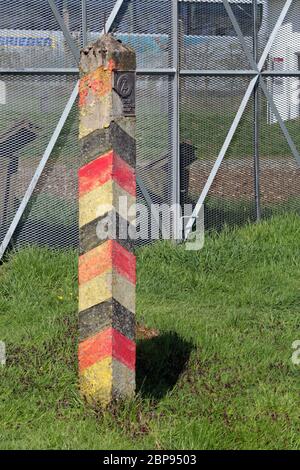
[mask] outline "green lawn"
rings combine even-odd
[[[207,102],[194,107],[194,112],[190,106],[189,111],[181,112],[181,140],[190,140],[196,148],[197,157],[201,159],[216,159],[226,138],[228,132],[235,117],[238,106],[231,106],[227,97],[227,101],[211,107],[211,110]],[[294,158],[278,123],[270,124],[267,121],[267,110],[265,105],[261,111],[259,140],[260,144],[260,157],[264,159]],[[240,159],[253,156],[253,112],[249,108],[241,120],[226,154],[226,158]],[[300,149],[299,119],[295,119],[284,122],[298,150]],[[240,105],[240,101],[236,104]]]
[[[291,364],[292,342],[300,338],[299,294],[300,274],[299,238],[300,232],[300,218],[294,214],[232,231],[224,230],[220,234],[207,237],[203,251],[193,252],[163,242],[138,252],[138,294],[137,307],[139,320],[148,326],[158,328],[161,334],[154,339],[140,341],[138,345],[138,393],[137,398],[105,412],[85,408],[78,395],[76,366],[77,328],[76,253],[28,248],[10,256],[0,269],[0,339],[7,344],[7,365],[0,370],[0,449],[34,448],[79,449],[225,449],[300,449],[299,419],[300,415],[300,366]]]
[[[241,102],[243,95],[239,89],[236,94],[220,93],[214,91],[195,88],[184,93],[181,100],[180,125],[180,141],[189,140],[196,148],[196,154],[199,159],[215,160],[223,144]],[[13,106],[0,113],[0,127],[5,131],[9,130],[17,121],[26,118],[40,127],[38,138],[23,148],[19,153],[23,165],[32,167],[36,167],[58,122],[60,115],[69,97],[69,92],[67,88],[63,88],[61,96],[55,98],[56,106],[52,106],[47,112],[42,110],[40,99],[33,92],[32,84],[26,85],[25,92],[30,96],[34,94],[32,103],[29,109],[21,98],[20,91],[20,83],[11,88],[11,94],[15,96]],[[145,96],[145,91],[141,90],[138,96],[137,111],[137,143],[138,161],[140,165],[157,160],[166,155],[170,152],[170,146],[169,111],[167,107],[163,111],[157,103],[158,98],[157,91]],[[267,106],[265,100],[262,100],[260,122],[260,158],[276,159],[287,157],[293,159],[290,149],[282,133],[279,124],[267,124]],[[78,143],[76,139],[78,126],[78,115],[75,106],[54,148],[52,155],[52,161],[57,159],[68,168],[73,168],[77,165],[79,154]],[[253,156],[253,113],[251,101],[242,118],[225,157],[239,159]],[[285,121],[288,130],[298,150],[300,149],[299,119]]]
[[[45,89],[47,85],[41,83],[37,80],[31,79],[19,81],[15,79],[13,80],[8,80],[7,84],[11,98],[10,104],[0,109],[0,124],[1,134],[10,130],[17,123],[24,119],[29,121],[40,128],[37,132],[37,138],[19,150],[18,155],[20,158],[20,165],[24,167],[31,167],[36,168],[46,148],[70,96],[73,87],[71,81],[65,82],[57,82],[55,89],[49,85],[48,97],[49,109],[44,110],[41,101],[41,96],[46,94]],[[70,114],[53,150],[51,157],[52,162],[59,159],[60,163],[66,165],[67,168],[74,168],[74,164],[77,165],[79,154],[77,138],[78,130],[78,115],[75,105]]]

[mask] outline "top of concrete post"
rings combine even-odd
[[[110,34],[104,34],[103,36],[93,43],[81,50],[80,59],[80,73],[83,75],[94,71],[99,67],[111,67],[115,70],[122,71],[134,71],[136,68],[136,56],[134,50],[120,41]]]

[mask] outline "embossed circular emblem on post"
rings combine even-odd
[[[129,116],[134,115],[135,111],[135,74],[133,71],[121,72],[117,71],[114,75],[114,89],[117,93],[121,99],[123,107],[123,112],[124,116]]]
[[[122,98],[128,98],[131,94],[133,90],[133,79],[132,74],[123,74],[119,76],[118,75],[116,86],[117,91]]]

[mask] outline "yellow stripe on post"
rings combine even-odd
[[[80,198],[79,201],[79,226],[81,227],[101,216],[104,215],[114,208],[121,215],[123,219],[135,224],[135,214],[130,216],[128,215],[128,211],[136,202],[136,198],[131,195],[119,186],[115,181],[111,180],[106,183],[102,186],[94,189]],[[119,204],[120,201],[124,202]]]
[[[98,304],[106,301],[112,298],[116,300],[127,309],[133,313],[135,313],[135,285],[127,280],[126,278],[111,270],[108,270],[107,272],[99,276],[97,276],[89,281],[79,286],[79,310],[80,312]]]
[[[108,357],[87,368],[80,372],[80,385],[81,391],[88,401],[96,402],[98,401],[104,405],[107,405],[111,399],[113,374],[112,371],[112,357]],[[102,377],[100,382],[99,377]]]

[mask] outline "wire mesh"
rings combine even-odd
[[[299,133],[300,107],[299,76],[283,76],[289,73],[299,73],[300,67],[300,24],[299,5],[298,1],[294,0],[282,21],[264,65],[264,70],[275,75],[264,79],[265,84],[279,115],[279,117],[263,93],[261,97],[260,122],[260,186],[262,214],[265,217],[281,212],[291,211],[300,213],[299,161],[296,160],[280,125],[280,117],[290,136],[298,153],[300,150]],[[285,0],[279,0],[275,2],[270,2],[268,8],[268,35],[271,34],[285,5]]]
[[[165,68],[171,65],[171,53],[172,49],[171,36],[171,0],[124,0],[111,29],[112,33],[123,42],[129,45],[135,50],[137,58],[137,68],[143,68],[153,69]],[[99,37],[99,32],[104,28],[105,22],[108,18],[115,3],[115,0],[104,0],[99,8],[99,1],[94,1],[87,0],[87,19],[88,37],[89,41],[93,41]]]
[[[98,38],[101,31],[105,28],[105,24],[111,13],[116,3],[116,0],[102,0],[101,2],[98,0],[86,0],[86,18],[87,24],[88,42],[91,42]]]
[[[4,80],[6,91],[5,105],[1,105],[0,121],[3,132],[1,136],[1,171],[0,188],[1,202],[0,206],[1,216],[1,241],[4,236],[35,172],[63,110],[76,83],[76,77],[69,76],[31,75],[25,76],[6,75]],[[30,203],[34,214],[34,220],[40,223],[38,231],[43,231],[42,224],[45,228],[44,233],[45,245],[47,243],[51,222],[55,220],[56,216],[55,212],[60,205],[60,200],[66,199],[65,207],[67,214],[69,210],[64,187],[63,178],[67,177],[67,168],[71,167],[76,170],[78,153],[74,149],[74,145],[77,149],[77,129],[69,141],[66,139],[67,125],[63,132],[60,143],[58,142],[51,156],[50,163],[56,176],[51,183],[47,181],[49,171],[45,171],[39,183],[40,193],[38,198],[33,197]],[[32,226],[30,216],[22,233],[22,240],[40,241],[42,237],[36,233],[38,224]],[[57,160],[63,148],[65,152],[62,163]],[[57,207],[51,216],[49,203]],[[18,232],[29,214],[27,210],[27,214],[20,225]],[[76,172],[72,177],[71,188],[76,178]]]
[[[219,229],[225,224],[239,225],[248,220],[255,220],[258,216],[267,217],[275,213],[290,211],[299,212],[299,167],[292,150],[293,142],[299,152],[298,133],[300,107],[299,102],[299,77],[284,77],[284,73],[299,72],[299,15],[295,1],[291,7],[278,30],[263,68],[264,73],[272,72],[273,76],[264,78],[268,91],[291,138],[290,144],[280,125],[278,116],[268,100],[261,93],[258,80],[258,98],[254,105],[254,97],[250,98],[248,105],[205,200],[205,220],[206,228]],[[181,88],[181,139],[186,132],[186,110],[192,115],[190,130],[192,144],[199,139],[202,147],[206,141],[208,147],[203,153],[207,155],[214,153],[215,155],[211,162],[201,163],[203,157],[199,154],[196,162],[190,167],[189,178],[189,198],[193,198],[193,203],[198,199],[206,183],[218,154],[215,143],[220,149],[226,134],[220,137],[223,127],[232,122],[235,115],[234,103],[243,97],[240,79],[235,76],[229,79],[215,78],[221,74],[223,63],[219,56],[220,52],[219,48],[211,53],[217,64],[204,54],[200,67],[204,69],[202,78],[186,77]],[[258,11],[256,52],[258,61],[268,41],[273,34],[273,29],[278,22],[285,2],[257,2]],[[249,1],[249,24],[250,38],[255,46],[254,23],[254,5]],[[249,42],[245,24],[241,24],[241,19],[235,14],[250,54],[255,58],[255,50]],[[226,66],[228,74],[239,68],[230,58],[230,46],[226,52],[223,48],[221,56],[228,61]],[[223,46],[229,45],[232,40],[240,43],[240,39],[231,33],[232,24],[222,38]],[[194,29],[204,28],[203,17],[194,23]],[[191,94],[190,103],[185,89],[193,87],[193,79],[197,82]],[[215,77],[205,75],[205,69],[215,69]],[[232,9],[244,7],[240,2],[230,2]],[[193,196],[193,180],[197,181],[198,189]],[[204,109],[206,119],[199,118]],[[201,93],[205,96],[205,103],[201,102]],[[213,41],[217,40],[216,30],[213,34]],[[216,6],[211,6],[213,12],[218,11]],[[183,64],[187,67],[185,54]],[[217,27],[216,17],[212,22]],[[198,45],[198,56],[202,46]],[[209,33],[204,39],[209,41]],[[189,64],[188,68],[196,69]],[[203,1],[202,8],[206,8]]]
[[[172,171],[172,149],[171,134],[172,120],[170,95],[172,83],[168,77],[139,76],[137,83],[137,127],[136,131],[137,139],[137,173],[143,182],[151,199],[153,204],[158,205],[166,204],[171,205],[172,199],[171,189]],[[153,223],[153,229],[151,232],[151,212],[140,189],[138,189],[137,202],[147,208],[143,215],[139,216],[141,226],[144,226],[147,233],[147,240],[141,238],[141,242],[150,241],[159,238],[158,224]],[[162,220],[162,213],[160,223],[163,222],[166,227],[171,231],[170,220]]]
[[[277,33],[269,54],[265,62],[264,69],[280,73],[283,71],[299,71],[300,36],[300,28],[299,5],[298,0],[293,0],[293,1]],[[266,28],[267,32],[266,37],[268,38],[272,32],[281,13],[285,4],[285,0],[278,0],[268,2],[268,18],[266,22]]]
[[[77,172],[79,157],[79,149],[77,137],[78,133],[78,114],[74,108],[68,118],[50,158],[36,187],[12,240],[12,245],[19,246],[26,244],[32,244],[57,248],[78,247],[78,206],[77,183]],[[17,184],[20,184],[23,172],[18,177]],[[31,177],[35,168],[31,168],[30,175]]]
[[[180,93],[181,97],[180,115],[181,129],[181,166],[183,175],[181,185],[183,201],[194,206],[203,190],[241,103],[246,90],[250,82],[250,78],[206,77],[186,77],[181,79]],[[253,203],[254,197],[253,174],[253,110],[250,102],[237,129],[236,133],[220,167],[205,201],[205,224],[206,230],[222,228],[224,224],[231,225],[240,225],[253,218]],[[184,168],[186,160],[188,165]]]
[[[206,226],[208,230],[221,230],[225,225],[231,227],[236,226],[240,226],[255,220],[255,196],[254,173],[254,159],[253,154],[254,144],[253,121],[253,99],[250,99],[230,145],[212,185],[208,193],[205,205],[205,210]],[[240,79],[235,79],[237,87]]]
[[[75,44],[80,48],[86,29],[88,43],[98,38],[112,12],[116,13],[111,29],[116,37],[134,48],[137,55],[137,173],[153,203],[170,205],[174,200],[176,165],[180,166],[180,195],[177,202],[195,205],[204,188],[251,79],[255,75],[249,56],[259,60],[285,5],[285,0],[227,0],[243,37],[243,45],[222,0],[178,0],[178,22],[174,22],[174,0],[124,0],[117,13],[115,0],[86,0],[86,25],[82,0],[55,0],[55,4]],[[7,71],[0,76],[0,121],[1,129],[0,150],[1,168],[0,191],[1,242],[39,163],[78,77],[76,73],[66,75],[64,69],[77,67],[67,41],[56,20],[47,0],[0,2],[0,68]],[[299,166],[281,128],[285,125],[299,152],[299,116],[300,20],[298,0],[294,0],[277,33],[262,68],[263,79],[281,118],[282,122],[260,89],[256,103],[251,97],[205,200],[205,229],[221,229],[225,224],[239,225],[256,219],[259,196],[262,217],[289,210],[299,213]],[[77,131],[77,110],[74,106],[15,234],[14,241],[18,246],[27,242],[62,247],[77,245],[77,211],[76,194],[78,158]],[[145,195],[138,188],[138,202],[147,205]],[[254,164],[255,157],[259,161],[258,182]],[[24,72],[25,68],[38,69],[40,73]],[[57,69],[57,75],[46,73],[50,68]],[[259,185],[259,193],[254,190],[256,180]],[[175,108],[179,95],[179,114]],[[257,17],[254,23],[255,3],[257,7]],[[149,235],[146,243],[156,237]],[[142,224],[149,229],[149,221]],[[177,134],[178,120],[181,128]]]
[[[262,94],[261,98],[260,123],[260,187],[262,214],[265,217],[275,214],[290,211],[300,214],[300,187],[299,183],[300,171],[300,166],[293,154],[283,133],[278,121],[264,95]],[[287,100],[285,90],[291,89],[294,83],[299,82],[298,78],[285,77],[285,78],[273,77],[265,80],[267,87],[272,96],[281,117],[299,153],[300,150],[299,129],[299,100]],[[283,93],[278,94],[274,91],[279,87],[283,88]]]
[[[4,130],[13,128],[18,120],[25,119],[32,124],[38,123],[39,127],[33,142],[24,145],[24,150],[18,149],[18,169],[9,183],[9,191],[12,202],[4,203],[6,199],[8,166],[2,171],[5,175],[0,184],[0,188],[5,214],[1,224],[1,242],[30,182],[78,77],[63,75],[63,68],[75,66],[74,58],[46,0],[33,4],[28,1],[26,13],[21,2],[14,2],[14,11],[20,11],[20,21],[14,26],[6,10],[2,13],[7,16],[0,27],[9,27],[8,35],[16,37],[27,35],[32,41],[32,46],[18,51],[17,57],[13,46],[4,44],[3,49],[10,61],[0,63],[2,68],[23,69],[27,67],[40,69],[39,75],[3,75],[2,86],[3,103],[0,110]],[[14,235],[12,243],[17,246],[28,243],[57,247],[76,246],[78,237],[76,189],[78,164],[77,125],[77,111],[75,107],[68,119]],[[137,171],[154,203],[170,203],[171,193],[170,187],[172,163],[171,157],[172,99],[171,94],[172,86],[169,75],[156,76],[139,75],[137,82]],[[111,29],[120,39],[134,47],[137,53],[138,67],[147,69],[165,67],[170,64],[171,37],[170,0],[162,0],[154,3],[148,0],[139,1],[124,1]],[[115,5],[115,1],[86,0],[86,26],[88,42],[97,39]],[[72,38],[78,46],[83,42],[83,14],[81,1],[66,0],[60,1],[56,0],[55,4]],[[144,243],[157,236],[157,232],[150,234],[150,212],[142,192],[138,188],[138,202],[147,207],[149,235]],[[53,38],[48,50],[34,39],[43,36]],[[45,69],[56,68],[59,75],[47,75]],[[11,145],[7,140],[4,145],[8,152]]]
[[[182,69],[203,70],[232,70],[247,69],[251,68],[249,61],[242,47],[222,0],[202,1],[197,1],[181,0],[179,3],[179,38],[181,54],[180,55],[180,63]],[[230,7],[235,17],[243,35],[245,42],[252,54],[253,36],[252,0],[241,0],[239,1],[230,2]],[[261,23],[261,12],[259,18],[259,26]],[[260,7],[262,6],[260,1],[259,11],[262,11]]]
[[[38,0],[34,2],[30,0],[14,0],[10,2],[0,2],[0,67],[15,70],[27,68],[63,68],[76,67],[76,62],[49,5],[47,0]],[[82,40],[81,25],[81,0],[56,0],[55,4],[69,31],[75,43],[79,46]]]

